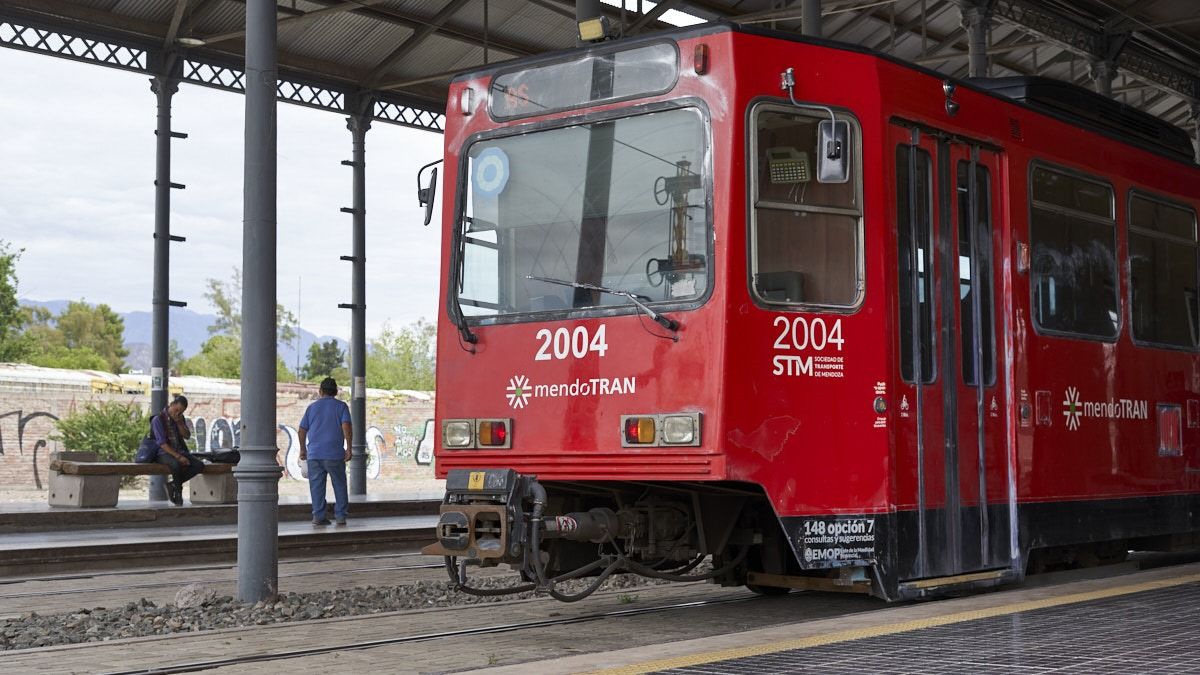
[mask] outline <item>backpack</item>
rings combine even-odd
[[[137,450],[134,461],[138,463],[155,463],[159,452],[159,447],[154,438],[152,432],[143,438]]]

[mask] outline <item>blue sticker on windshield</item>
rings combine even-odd
[[[494,147],[483,150],[475,159],[472,180],[475,193],[480,196],[491,196],[498,195],[505,188],[509,175],[509,160],[505,152],[501,148]]]

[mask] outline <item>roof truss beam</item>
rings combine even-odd
[[[239,93],[244,91],[244,73],[237,64],[236,55],[206,54],[198,51],[166,52],[157,48],[166,30],[157,31],[158,37],[152,40],[141,40],[113,35],[87,34],[83,25],[78,31],[63,31],[0,6],[0,47],[6,47],[154,76],[172,54],[180,60],[180,81]],[[287,69],[288,55],[280,54],[281,76],[277,85],[277,96],[280,101],[346,114],[349,96],[359,90],[352,84],[340,84],[297,75]],[[432,103],[387,92],[375,92],[376,105],[372,116],[379,121],[431,131],[441,132],[445,126],[443,110]]]
[[[434,34],[456,13],[470,0],[452,0],[448,4],[430,19],[428,23],[417,30],[372,69],[366,79],[367,86],[374,87],[392,65],[410,54]]]

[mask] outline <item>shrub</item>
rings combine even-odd
[[[83,409],[55,422],[58,431],[50,438],[61,443],[69,450],[97,452],[100,461],[133,462],[138,445],[149,429],[149,418],[140,406],[131,403],[106,402],[98,404],[86,403]],[[137,477],[123,477],[122,486],[131,486],[137,483]]]

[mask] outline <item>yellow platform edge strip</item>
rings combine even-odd
[[[710,663],[791,650],[808,648],[860,639],[906,632],[950,624],[1040,609],[1156,590],[1200,581],[1200,574],[1189,575],[1037,600],[1023,601],[999,606],[886,624],[870,627],[832,632],[808,637],[657,660],[609,669],[593,671],[591,675],[632,675]]]

